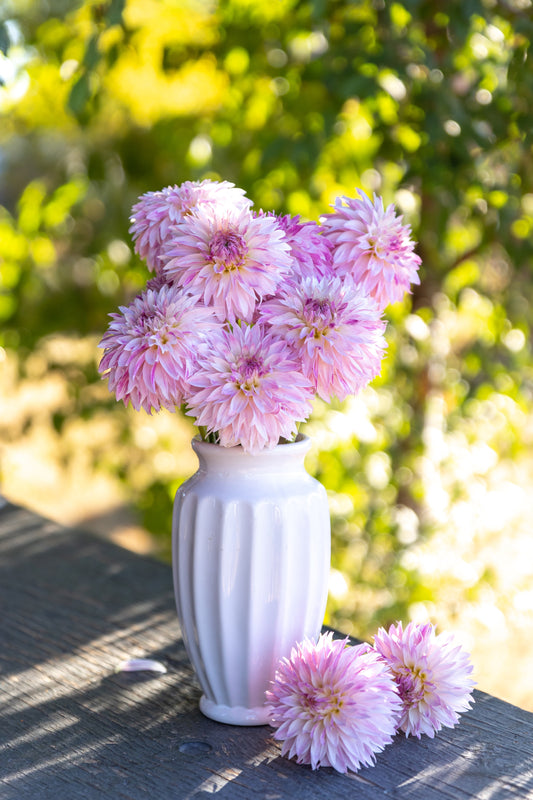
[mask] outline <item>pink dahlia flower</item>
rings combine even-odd
[[[381,309],[402,299],[405,293],[410,291],[410,284],[420,284],[418,273],[421,259],[414,251],[414,242],[410,239],[411,226],[402,224],[402,216],[397,217],[393,204],[384,209],[383,200],[375,195],[373,201],[359,192],[356,198],[341,197],[336,199],[333,213],[327,214],[321,220],[325,235],[329,237],[334,246],[333,267],[337,274],[351,274],[355,281],[361,284],[365,292],[373,296]]]
[[[359,391],[378,375],[386,346],[384,336],[385,324],[374,301],[363,294],[349,278],[342,282],[339,278],[318,280],[307,277],[297,286],[288,282],[284,292],[279,292],[277,297],[266,301],[261,308],[261,318],[269,324],[275,332],[288,341],[301,361],[303,372],[311,382],[315,390],[323,400],[328,401],[335,395],[341,400]]]
[[[206,179],[200,182],[185,182],[180,185],[169,186],[160,191],[144,193],[132,209],[130,232],[135,243],[135,250],[146,262],[150,270],[158,272],[163,268],[160,260],[163,245],[168,241],[172,226],[179,222],[194,209],[201,205],[207,205],[212,207],[241,209],[250,207],[252,202],[244,196],[244,191],[228,181],[217,182]]]
[[[254,217],[247,208],[238,213],[212,208],[200,207],[173,229],[171,242],[166,249],[165,273],[172,281],[201,296],[204,303],[213,305],[219,318],[233,322],[237,319],[248,321],[252,320],[257,301],[274,292],[279,280],[290,267],[291,261],[284,233],[279,229],[275,218],[266,216]]]
[[[211,338],[208,344],[199,349],[196,372],[189,378],[190,390],[186,399],[189,409],[187,413],[196,418],[196,424],[218,434],[220,444],[227,447],[240,445],[250,453],[275,446],[282,437],[290,441],[295,435],[297,423],[306,419],[311,410],[312,387],[301,374],[287,344],[258,325],[252,327],[236,325],[232,331],[221,330],[219,336]]]
[[[275,677],[266,695],[271,724],[277,729],[273,737],[283,742],[282,755],[296,758],[298,763],[311,765],[313,769],[328,765],[340,772],[357,771],[360,767],[375,763],[375,755],[391,742],[396,730],[397,717],[401,706],[393,677],[386,665],[368,646],[346,647],[346,640],[333,640],[331,632],[320,636],[317,643],[307,640],[294,647],[289,658],[280,660]]]
[[[431,737],[444,726],[453,728],[458,721],[459,713],[468,710],[473,700],[471,693],[474,685],[471,675],[473,670],[468,654],[456,644],[450,634],[442,633],[436,636],[434,626],[428,623],[420,625],[410,622],[404,630],[401,623],[391,625],[387,633],[382,627],[374,638],[374,648],[386,662],[394,675],[398,685],[403,708],[398,727],[408,735],[421,737],[422,732]]]
[[[290,249],[290,254],[292,258],[292,268],[291,272],[297,280],[307,277],[321,278],[332,275],[332,246],[330,240],[322,234],[320,226],[315,222],[300,222],[299,216],[284,215],[276,217],[279,228],[285,233],[285,237]],[[266,216],[276,216],[271,213]]]
[[[158,290],[148,289],[128,306],[120,307],[120,313],[111,314],[112,321],[100,344],[104,351],[99,367],[101,375],[108,378],[110,390],[126,405],[129,401],[137,411],[142,408],[149,413],[162,407],[172,410],[181,405],[194,358],[195,351],[204,335],[217,325],[212,310],[195,305],[194,300],[180,289],[165,285]]]

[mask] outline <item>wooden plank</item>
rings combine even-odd
[[[522,800],[533,797],[533,714],[476,691],[476,704],[456,729],[443,731],[433,740],[400,737],[378,757],[377,766],[346,777],[324,768],[316,772],[282,758],[269,727],[243,728],[221,725],[202,717],[197,706],[200,692],[183,647],[175,612],[170,567],[141,557],[82,531],[63,528],[22,509],[7,505],[0,513],[0,800],[100,800],[104,797],[131,800],[188,800],[216,795],[229,800],[302,798],[317,800],[399,798],[413,800]],[[116,671],[122,660],[133,657],[152,657],[167,666],[166,674],[126,673]]]

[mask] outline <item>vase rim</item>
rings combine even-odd
[[[293,452],[297,451],[306,452],[309,448],[311,444],[311,440],[307,435],[299,433],[295,441],[278,444],[271,448],[265,448],[255,453],[245,452],[241,444],[230,447],[225,447],[217,443],[213,443],[202,440],[199,434],[195,435],[191,442],[193,449],[211,450],[212,452],[241,454],[239,455],[254,457],[267,457],[280,454],[289,450]]]

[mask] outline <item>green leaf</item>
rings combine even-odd
[[[311,10],[312,18],[317,21],[323,21],[326,16],[327,12],[327,4],[326,0],[312,0],[311,5]]]
[[[125,6],[125,0],[111,0],[110,6],[106,16],[108,24],[110,27],[114,25],[122,25],[122,17]]]
[[[0,52],[7,56],[7,54],[11,44],[11,41],[8,28],[6,22],[0,24]]]
[[[513,81],[519,81],[522,76],[528,53],[528,43],[524,43],[517,47],[509,63],[508,74],[509,79]]]
[[[98,41],[99,37],[98,34],[94,34],[89,41],[84,57],[83,62],[87,69],[91,70],[95,68],[101,58],[101,54],[98,48]]]
[[[91,94],[89,84],[89,76],[84,72],[72,87],[68,100],[68,109],[77,115],[81,112],[90,98]]]

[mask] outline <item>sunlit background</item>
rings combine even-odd
[[[338,194],[352,194],[357,186],[395,203],[411,224],[423,262],[422,281],[408,301],[387,310],[389,351],[381,377],[362,395],[336,407],[318,403],[306,430],[314,442],[307,466],[328,488],[333,523],[333,562],[327,622],[358,637],[370,637],[377,627],[399,619],[428,619],[453,631],[473,655],[479,687],[533,711],[533,386],[531,335],[533,287],[533,73],[530,46],[533,29],[531,0],[473,0],[438,5],[428,0],[274,0],[118,0],[77,3],[72,0],[4,0],[0,8],[0,450],[2,494],[63,522],[81,524],[128,547],[169,559],[170,510],[175,489],[196,467],[188,444],[194,432],[188,420],[166,412],[152,417],[118,406],[97,374],[97,344],[107,326],[107,316],[145,284],[147,273],[133,252],[128,230],[130,208],[140,194],[187,180],[224,179],[243,187],[257,207],[317,219]]]

